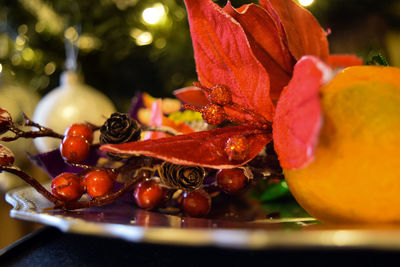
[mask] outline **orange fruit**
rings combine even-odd
[[[315,153],[315,158],[309,165],[297,170],[283,170],[289,187],[294,196],[302,207],[313,216],[325,223],[389,223],[400,222],[400,69],[392,67],[364,66],[358,66],[345,69],[320,90],[323,115],[323,123]]]

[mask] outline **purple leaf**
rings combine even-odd
[[[139,121],[138,117],[138,113],[139,109],[145,107],[143,99],[142,94],[141,92],[137,92],[133,98],[132,97],[131,105],[129,109],[129,113],[130,117],[131,117],[137,121]]]
[[[78,173],[84,170],[79,167],[74,167],[66,163],[63,159],[60,153],[60,149],[56,149],[45,153],[34,155],[28,153],[28,157],[32,162],[43,170],[52,178],[53,178],[60,174],[64,172]],[[92,146],[88,157],[82,164],[93,166],[95,165],[102,154],[97,148]]]

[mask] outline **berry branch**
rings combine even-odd
[[[0,145],[0,172],[4,171],[12,173],[18,176],[54,205],[51,209],[73,210],[107,205],[113,202],[129,191],[133,191],[133,198],[137,206],[144,209],[177,209],[190,216],[201,217],[207,215],[211,208],[211,199],[223,192],[230,195],[240,194],[248,184],[253,183],[255,178],[277,177],[281,179],[282,171],[273,149],[266,149],[263,155],[258,156],[244,166],[231,169],[223,169],[215,171],[198,166],[184,166],[141,155],[131,155],[127,158],[110,153],[108,159],[102,162],[98,162],[92,166],[84,163],[88,158],[90,149],[98,149],[101,144],[120,144],[139,141],[142,131],[159,131],[174,135],[180,134],[173,129],[163,126],[159,127],[143,126],[133,119],[127,113],[113,113],[102,126],[97,126],[90,123],[74,124],[67,128],[63,135],[56,133],[51,129],[34,122],[23,113],[24,123],[16,125],[8,112],[0,109],[0,134],[8,131],[13,132],[16,136],[0,138],[0,141],[12,141],[22,138],[50,137],[62,139],[59,152],[54,154],[62,157],[65,164],[84,169],[78,173],[74,172],[61,172],[52,180],[50,191],[45,188],[35,179],[14,165],[14,155],[7,147]],[[270,125],[255,113],[237,106],[229,100],[229,90],[222,85],[217,85],[209,90],[216,103],[206,106],[203,111],[203,115],[215,124],[219,124],[223,120],[231,118],[224,112],[223,104],[240,114],[230,121],[246,124],[245,117],[249,117],[255,129],[246,135],[232,135],[226,141],[224,148],[227,157],[232,161],[241,161],[249,154],[249,147],[248,136],[254,134],[270,131]],[[93,144],[93,131],[100,131],[100,144]],[[17,126],[29,126],[37,129],[34,131],[24,131]],[[117,190],[112,190],[118,177],[118,182],[123,182],[123,186]],[[90,199],[85,201],[81,198],[86,193]],[[180,192],[179,197],[174,199],[170,197]]]
[[[238,104],[233,102],[230,88],[222,84],[216,84],[209,89],[198,82],[194,82],[193,86],[200,88],[207,97],[210,103],[208,105],[201,107],[186,104],[182,105],[184,109],[187,109],[202,113],[203,120],[212,125],[217,125],[221,123],[226,119],[232,122],[240,124],[247,124],[264,130],[271,129],[272,124],[254,110],[248,109]],[[231,115],[227,114],[225,108],[235,111],[238,115]]]
[[[103,206],[109,204],[113,202],[124,194],[132,190],[138,182],[147,177],[149,178],[148,167],[141,167],[144,161],[140,158],[133,164],[129,164],[130,170],[134,169],[135,173],[133,177],[129,181],[125,183],[123,187],[116,191],[112,192],[106,194],[92,199],[87,201],[71,201],[63,200],[59,199],[51,193],[44,187],[34,178],[29,175],[17,167],[12,165],[4,166],[0,166],[0,172],[8,172],[16,175],[19,177],[31,186],[39,193],[44,197],[55,205],[55,206],[50,209],[57,209],[70,210],[83,208],[87,208],[97,206]],[[113,168],[109,169],[110,172],[117,173],[124,169],[128,168],[127,164],[115,169]],[[61,190],[70,186],[70,183],[58,186],[58,190]],[[85,171],[82,173],[86,173]]]
[[[0,172],[1,172],[5,171],[16,175],[19,177],[34,188],[34,189],[48,200],[56,205],[59,205],[63,202],[54,196],[45,188],[34,178],[29,175],[17,167],[15,166],[0,166]]]
[[[34,127],[38,129],[38,131],[24,131],[18,128],[14,122],[10,123],[8,130],[14,133],[16,135],[12,137],[2,137],[0,140],[2,141],[9,142],[14,141],[20,138],[28,138],[47,137],[51,137],[60,139],[64,139],[64,135],[57,133],[51,129],[34,122],[24,113],[21,115],[23,115],[25,122],[21,125],[24,126],[29,126]]]
[[[143,174],[139,174],[132,178],[129,182],[125,183],[123,187],[116,191],[99,197],[93,198],[92,200],[84,201],[63,202],[55,206],[54,209],[60,208],[66,210],[71,210],[91,207],[102,206],[113,203],[117,199],[126,193],[132,190],[139,181],[147,176]]]

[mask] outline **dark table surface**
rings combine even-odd
[[[400,253],[393,251],[358,249],[337,249],[333,250],[313,248],[303,249],[289,249],[245,250],[220,248],[205,246],[175,246],[128,242],[124,240],[94,236],[82,235],[61,232],[55,228],[45,227],[0,251],[0,266],[117,266],[222,266],[344,266],[380,266],[397,265]]]

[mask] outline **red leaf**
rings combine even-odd
[[[286,86],[290,79],[293,67],[295,63],[294,59],[290,53],[286,43],[287,43],[285,33],[281,28],[280,21],[275,21],[273,16],[267,12],[264,8],[254,4],[245,5],[238,9],[234,9],[229,1],[223,10],[228,13],[239,22],[245,31],[253,52],[269,74],[271,86],[271,97],[273,100],[277,100],[284,86]]]
[[[328,60],[328,64],[329,64],[331,68],[343,68],[351,66],[363,65],[363,59],[351,54],[348,55],[344,54],[337,54],[335,55],[330,55]]]
[[[326,62],[328,61],[329,52],[328,43],[326,36],[326,32],[322,29],[315,17],[307,10],[291,0],[260,0],[260,4],[268,11],[271,13],[275,10],[279,17],[286,33],[289,48],[292,55],[298,60],[305,55],[314,55]]]
[[[159,158],[176,164],[187,165],[195,165],[217,169],[228,168],[233,168],[242,165],[255,157],[271,139],[271,135],[263,131],[254,129],[248,126],[234,126],[199,132],[153,140],[148,140],[115,145],[109,144],[101,146],[100,149],[104,151],[120,154],[139,154]],[[250,151],[247,157],[242,161],[229,161],[224,149],[228,139],[235,135],[239,135],[246,136],[249,142]]]
[[[188,13],[197,71],[200,82],[206,87],[210,87],[216,84],[223,84],[229,87],[232,92],[233,102],[249,110],[253,110],[270,121],[273,115],[274,107],[269,96],[269,77],[267,72],[252,52],[244,31],[240,24],[210,0],[185,0]]]
[[[178,99],[184,103],[192,105],[197,107],[201,107],[206,105],[209,104],[208,98],[204,95],[203,91],[199,88],[194,86],[189,86],[191,87],[187,87],[176,90],[173,93]]]
[[[305,56],[295,65],[294,72],[292,79],[282,93],[277,105],[273,126],[273,138],[276,152],[277,152],[282,167],[286,169],[297,169],[303,167],[313,159],[314,154],[322,121],[322,116],[319,95],[319,89],[323,83],[327,82],[331,76],[331,70],[326,65],[316,58],[311,56]]]

